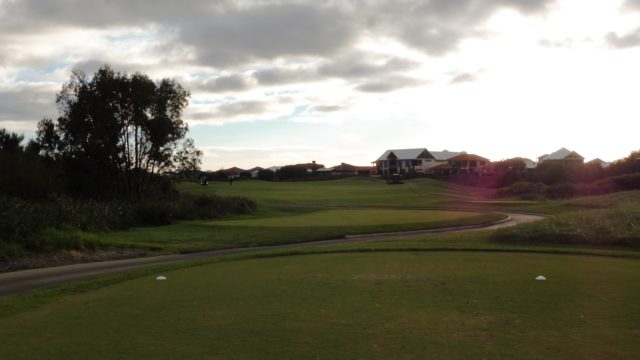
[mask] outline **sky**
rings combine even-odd
[[[369,165],[387,149],[418,148],[473,152],[495,161],[518,156],[534,158],[565,146],[589,159],[616,160],[640,148],[640,0],[327,0],[301,1],[229,0],[211,1],[189,0],[0,0],[0,127],[32,137],[39,119],[58,116],[54,97],[76,68],[90,74],[106,63],[119,72],[144,72],[154,79],[173,78],[192,92],[184,117],[197,146],[204,151],[203,169],[284,165],[314,160],[327,166],[340,164]]]

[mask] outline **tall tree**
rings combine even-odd
[[[170,170],[174,153],[179,143],[186,135],[188,128],[182,117],[182,112],[188,104],[189,92],[174,80],[164,79],[156,83],[143,73],[128,74],[117,72],[105,64],[91,77],[75,69],[70,79],[63,87],[56,100],[61,115],[55,122],[46,118],[40,122],[37,137],[41,152],[63,160],[72,176],[71,187],[81,195],[99,196],[117,193],[129,196],[142,196],[155,175]]]

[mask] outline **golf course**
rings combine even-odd
[[[243,196],[257,201],[257,212],[215,220],[182,221],[175,224],[90,235],[111,246],[146,249],[151,255],[260,246],[260,250],[183,261],[97,276],[0,298],[0,358],[55,359],[169,358],[220,359],[342,358],[533,359],[636,359],[640,351],[640,256],[638,245],[640,191],[633,191],[565,201],[532,201],[487,198],[486,191],[430,179],[412,179],[401,185],[387,185],[383,180],[354,178],[328,181],[290,182],[242,181],[201,186],[194,183],[179,184],[179,192],[197,195]],[[502,229],[482,229],[480,225],[506,221],[507,212],[539,213],[549,218],[535,222]],[[395,237],[300,247],[304,242],[394,232]],[[454,232],[410,233],[462,226],[480,228]],[[593,214],[604,220],[596,227],[592,224]],[[268,248],[280,244],[292,244],[286,248]]]

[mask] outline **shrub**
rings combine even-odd
[[[273,171],[266,169],[262,170],[259,170],[258,173],[257,178],[261,180],[272,181],[274,180],[275,174]]]
[[[248,213],[256,210],[256,202],[240,197],[198,196],[183,195],[161,199],[149,199],[135,202],[115,201],[75,200],[67,197],[53,197],[45,201],[28,201],[15,198],[0,198],[0,243],[9,243],[32,252],[43,252],[64,249],[93,249],[99,246],[97,238],[89,232],[103,232],[126,229],[137,225],[154,226],[170,224],[178,220],[191,220],[220,218],[227,215]],[[0,257],[17,253],[14,246],[3,245],[0,251]]]
[[[499,189],[495,194],[500,197],[515,196],[520,196],[534,194],[538,194],[542,193],[544,187],[543,184],[524,181],[520,181],[515,183],[512,185]]]
[[[562,183],[548,186],[544,189],[544,194],[547,198],[554,199],[566,199],[575,196],[576,192],[576,188],[573,184],[567,183]]]

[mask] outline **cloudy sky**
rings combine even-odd
[[[516,156],[534,157],[566,147],[588,158],[618,159],[640,148],[640,0],[323,0],[293,1],[229,0],[211,1],[189,0],[0,0],[0,127],[32,136],[38,119],[58,116],[54,97],[75,67],[91,74],[104,62],[121,71],[147,73],[153,78],[173,77],[193,93],[185,117],[198,147],[205,151],[204,168],[268,166],[315,160],[328,166],[346,162],[365,166],[389,148],[425,147],[431,150],[464,150],[496,160]]]

